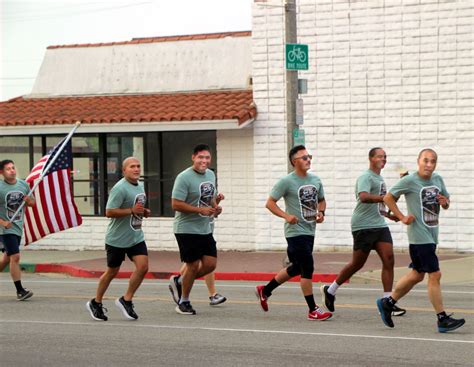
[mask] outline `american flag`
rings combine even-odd
[[[70,177],[72,162],[72,150],[71,141],[69,141],[59,155],[35,190],[34,195],[37,204],[33,207],[28,207],[25,211],[24,229],[25,241],[25,245],[32,243],[50,234],[62,231],[82,224],[82,219],[74,202]],[[36,164],[29,175],[26,179],[26,181],[32,189],[38,179],[40,180],[44,169],[46,169],[49,163],[56,155],[63,142],[62,140]]]

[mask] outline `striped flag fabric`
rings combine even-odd
[[[73,198],[71,178],[72,156],[72,146],[70,140],[65,146],[47,172],[42,173],[48,166],[49,162],[57,155],[63,141],[61,141],[43,157],[39,161],[33,168],[26,181],[32,189],[37,180],[41,180],[42,174],[43,178],[35,190],[34,195],[36,201],[36,205],[25,209],[24,229],[25,245],[32,243],[50,234],[56,233],[71,228],[76,227],[82,224],[82,218],[78,211]]]

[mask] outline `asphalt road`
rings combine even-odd
[[[228,302],[218,307],[209,307],[205,285],[198,281],[192,295],[193,306],[199,314],[195,316],[184,316],[176,313],[167,288],[167,282],[152,280],[144,283],[135,297],[135,308],[140,317],[137,321],[126,321],[112,301],[124,293],[127,282],[119,279],[112,283],[104,303],[108,310],[109,322],[92,321],[84,304],[94,296],[97,280],[35,274],[24,276],[23,283],[36,294],[26,302],[17,302],[14,297],[14,288],[7,274],[0,274],[0,365],[5,366],[200,366],[418,366],[472,366],[474,359],[474,284],[451,284],[444,287],[445,309],[466,320],[466,325],[453,333],[443,334],[437,333],[435,317],[428,300],[425,287],[420,286],[402,300],[401,305],[409,310],[406,316],[394,319],[396,326],[391,330],[382,325],[375,306],[375,300],[382,293],[376,286],[348,285],[340,288],[337,299],[336,312],[331,320],[322,322],[306,320],[306,307],[298,285],[294,283],[277,289],[270,300],[268,313],[261,312],[254,294],[254,282],[218,282],[218,290],[229,298]]]

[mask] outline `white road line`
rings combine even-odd
[[[78,284],[91,285],[89,284],[97,285],[98,280],[94,281],[86,280],[88,281],[72,280],[36,280],[28,279],[25,283],[37,283],[39,284],[43,283],[62,284]],[[236,281],[218,281],[218,288],[249,288],[254,289],[255,285],[251,284],[229,284]],[[382,288],[366,288],[358,287],[344,286],[339,288],[338,292],[355,291],[360,291],[377,292],[382,293]],[[156,286],[160,287],[164,286],[168,287],[168,280],[158,280],[146,279],[141,286]],[[474,291],[452,291],[443,289],[443,294],[464,294],[473,295]],[[299,284],[291,285],[293,284],[285,284],[279,288],[294,289],[300,289]],[[119,285],[128,284],[128,280],[117,279],[111,284]],[[414,289],[409,292],[412,293],[427,293],[427,289]],[[202,282],[199,281],[193,286],[202,287],[206,285]],[[0,283],[11,283],[11,280],[0,280]],[[315,283],[315,293],[317,288]]]
[[[474,340],[462,340],[443,339],[412,337],[391,336],[377,335],[351,334],[327,333],[294,331],[276,330],[246,329],[207,327],[194,327],[184,326],[162,325],[152,325],[134,324],[114,323],[108,322],[104,323],[92,322],[67,322],[51,321],[19,320],[0,320],[0,323],[7,324],[19,323],[24,324],[53,325],[81,326],[120,327],[145,328],[160,329],[183,330],[216,331],[222,332],[241,333],[273,334],[292,335],[316,336],[335,337],[379,339],[416,341],[449,343],[470,344],[474,344]]]

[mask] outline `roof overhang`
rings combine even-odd
[[[140,122],[96,124],[82,124],[77,131],[78,134],[84,133],[88,134],[103,133],[119,133],[142,132],[182,131],[213,130],[234,130],[249,127],[255,119],[252,118],[240,124],[237,120],[203,120],[198,122],[194,121],[149,122]],[[7,136],[32,135],[48,135],[67,134],[76,124],[65,124],[63,125],[41,125],[19,126],[0,126],[0,135]]]

